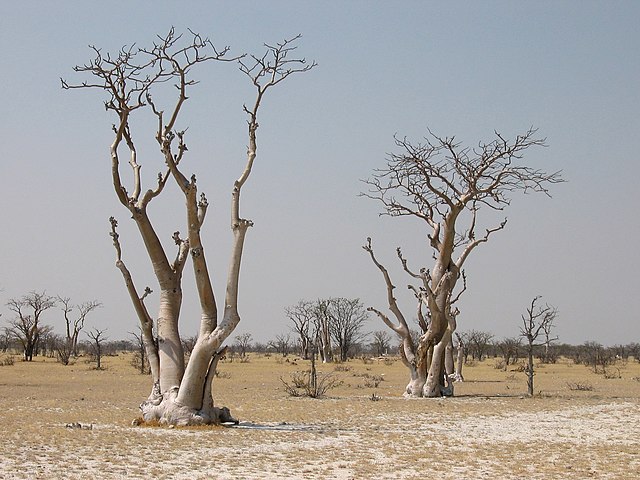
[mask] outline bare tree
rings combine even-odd
[[[327,303],[328,307],[329,329],[331,337],[339,352],[340,361],[346,361],[352,348],[359,342],[365,339],[366,335],[364,328],[365,324],[368,319],[368,314],[363,305],[360,299],[350,299],[339,297],[335,298],[330,298]]]
[[[390,347],[391,341],[391,337],[387,331],[379,330],[372,333],[372,339],[371,346],[376,356],[386,355]]]
[[[466,334],[467,342],[467,348],[468,348],[473,360],[482,361],[487,353],[494,337],[492,333],[484,331],[472,330]]]
[[[72,355],[78,356],[78,338],[80,333],[84,327],[87,315],[98,308],[102,307],[102,304],[96,300],[90,300],[78,305],[72,305],[70,297],[57,296],[57,300],[64,314],[66,333],[66,340]],[[75,315],[71,315],[75,309]]]
[[[0,351],[6,353],[11,346],[13,335],[9,327],[4,327],[0,332]]]
[[[309,359],[310,353],[310,347],[313,342],[313,336],[314,332],[313,327],[315,315],[313,303],[305,300],[301,300],[296,305],[290,306],[285,308],[285,315],[293,325],[292,329],[298,337],[299,354],[305,360]]]
[[[96,362],[96,369],[101,371],[102,367],[101,361],[103,350],[103,346],[105,339],[107,338],[103,336],[106,331],[105,329],[101,330],[95,328],[90,331],[87,334],[91,341],[91,351],[92,355]]]
[[[145,343],[145,336],[142,331],[141,327],[139,327],[138,332],[129,332],[134,338],[134,356],[131,363],[135,368],[139,370],[141,374],[150,374],[151,372],[150,365],[147,356],[147,349]],[[156,338],[152,332],[151,336],[154,342],[157,342]]]
[[[396,138],[396,145],[401,152],[389,155],[386,167],[375,171],[372,177],[365,182],[370,189],[362,195],[382,203],[382,215],[414,217],[425,222],[435,262],[430,270],[425,267],[415,270],[408,268],[408,261],[397,251],[404,269],[419,285],[411,287],[428,310],[429,326],[416,345],[411,341],[406,321],[393,294],[394,287],[387,269],[376,259],[370,238],[364,247],[383,276],[387,287],[387,303],[397,322],[378,310],[371,308],[386,324],[403,338],[403,354],[412,377],[405,393],[412,396],[439,396],[443,393],[445,378],[443,364],[446,346],[450,344],[452,334],[455,330],[455,319],[450,315],[456,286],[466,259],[477,246],[488,241],[490,236],[506,226],[506,219],[480,229],[480,211],[502,211],[510,204],[510,194],[515,191],[548,193],[548,185],[562,181],[560,172],[548,173],[518,164],[528,148],[544,145],[544,139],[536,138],[536,129],[530,129],[510,142],[497,132],[496,138],[488,143],[481,142],[473,149],[464,147],[453,138],[440,137],[430,132],[423,143],[413,144],[405,138]]]
[[[23,348],[23,357],[25,361],[32,361],[34,354],[37,354],[38,345],[43,329],[43,325],[41,325],[41,316],[47,310],[54,307],[57,304],[55,298],[46,294],[46,292],[37,292],[33,291],[28,294],[20,298],[12,298],[6,303],[9,310],[16,314],[16,318],[9,322],[9,329],[14,337],[20,342]]]
[[[116,264],[121,272],[141,325],[154,383],[148,400],[141,405],[143,418],[177,425],[215,423],[232,420],[228,409],[213,406],[212,388],[217,362],[226,350],[221,346],[239,323],[238,298],[240,266],[246,233],[253,222],[240,216],[240,191],[250,176],[257,152],[258,113],[267,92],[293,74],[308,71],[316,65],[299,58],[293,58],[297,36],[274,45],[266,45],[264,54],[229,58],[229,47],[217,49],[210,40],[192,32],[188,38],[175,34],[173,27],[166,36],[159,36],[150,48],[125,47],[116,55],[103,54],[100,49],[93,47],[94,57],[89,63],[75,67],[75,71],[90,76],[91,80],[75,85],[62,81],[63,88],[95,88],[106,93],[105,109],[115,114],[114,139],[111,148],[112,182],[119,201],[130,213],[140,233],[159,286],[159,311],[156,325],[157,347],[152,334],[153,322],[124,262],[115,219],[111,218],[111,233],[116,253]],[[232,186],[231,213],[232,246],[223,307],[220,320],[215,296],[207,265],[201,232],[208,206],[206,195],[198,195],[195,175],[184,175],[181,164],[187,153],[186,130],[177,127],[187,95],[197,82],[191,78],[192,72],[202,64],[211,61],[237,61],[242,74],[248,78],[256,93],[255,101],[244,107],[248,126],[248,148],[243,170]],[[177,231],[172,235],[177,249],[174,260],[170,260],[148,215],[149,204],[164,191],[169,178],[173,178],[185,197],[188,235],[185,239]],[[132,130],[132,115],[143,109],[151,109],[158,127],[153,134],[166,167],[158,175],[155,187],[144,191],[142,187],[141,168]],[[198,339],[186,367],[178,327],[178,321],[182,300],[182,273],[190,255],[201,309]],[[167,113],[152,95],[152,90],[166,82],[174,83],[176,95]],[[121,149],[128,153],[133,185],[131,189],[125,186],[120,157]]]
[[[506,371],[507,366],[511,364],[515,364],[518,360],[521,346],[522,342],[522,338],[515,338],[511,337],[509,338],[505,338],[497,344],[497,348],[498,348],[504,360],[504,367]]]
[[[238,353],[241,359],[247,357],[247,352],[251,349],[252,335],[249,333],[243,333],[235,337],[234,346]]]
[[[289,334],[277,334],[275,340],[269,341],[267,346],[274,349],[278,353],[284,357],[288,355],[290,351],[291,345],[291,338]]]
[[[527,379],[528,395],[533,397],[534,389],[534,348],[545,345],[549,340],[549,333],[554,320],[557,314],[557,309],[547,304],[544,307],[539,305],[540,296],[535,296],[527,310],[526,315],[522,315],[522,320],[521,335],[525,340],[528,360],[527,369]],[[543,335],[545,336],[545,342],[537,342],[538,338]],[[556,338],[550,340],[556,340]]]

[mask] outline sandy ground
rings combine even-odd
[[[266,359],[222,365],[231,378],[219,380],[221,403],[231,406],[234,414],[253,428],[178,429],[130,427],[131,420],[137,416],[136,404],[145,397],[149,379],[137,374],[120,359],[115,359],[100,373],[81,363],[69,368],[43,361],[0,368],[0,479],[113,479],[136,478],[184,479],[333,478],[338,479],[383,478],[529,479],[582,478],[623,479],[640,478],[640,366],[629,364],[620,379],[604,380],[580,366],[560,365],[539,373],[539,383],[548,389],[533,399],[522,397],[524,379],[486,365],[467,369],[467,381],[458,388],[459,396],[447,399],[405,399],[400,396],[405,374],[400,364],[366,366],[354,362],[347,372],[336,372],[346,383],[323,400],[288,397],[279,386],[279,375],[300,368]],[[371,401],[371,389],[363,388],[359,380],[364,372],[385,372],[385,380],[376,391],[382,399]],[[567,378],[593,383],[594,391],[576,392],[566,388]],[[64,426],[74,421],[93,427],[89,429],[74,429]]]

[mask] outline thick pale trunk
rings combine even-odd
[[[205,402],[204,393],[207,387],[207,380],[210,370],[212,359],[216,357],[216,351],[220,347],[221,341],[217,336],[210,335],[205,338],[199,338],[192,351],[178,395],[177,400],[180,404],[190,408],[198,410],[202,408]]]
[[[445,371],[444,365],[445,353],[447,346],[451,340],[451,332],[447,329],[441,340],[437,343],[433,349],[432,359],[427,377],[427,381],[424,388],[424,396],[429,397],[437,397],[442,396],[444,392],[449,396],[454,393],[446,391],[444,383]]]
[[[160,301],[159,314],[157,323],[158,349],[160,372],[159,383],[160,381],[160,389],[163,394],[169,390],[176,388],[180,385],[184,371],[184,354],[178,330],[178,325],[182,296],[179,285],[171,291],[162,290],[160,294]]]
[[[448,343],[445,349],[445,372],[448,377],[455,375],[455,364],[453,352],[454,348],[453,347],[452,339],[450,338]]]
[[[463,382],[464,378],[462,373],[464,362],[465,355],[464,354],[464,347],[461,341],[460,343],[459,341],[457,349],[457,354],[456,367],[454,375],[454,380],[457,382]]]
[[[410,375],[410,380],[405,389],[404,395],[408,397],[422,397],[423,393],[423,389],[426,382],[426,364],[424,361],[420,361],[413,353],[413,346],[409,338],[403,340],[403,344],[399,350],[401,360],[405,366],[409,369]],[[408,357],[412,358],[410,361]]]

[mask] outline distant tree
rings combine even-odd
[[[310,359],[311,347],[313,344],[317,348],[319,356],[323,363],[331,362],[333,358],[331,328],[330,299],[318,299],[314,301],[301,300],[295,305],[284,308],[287,317],[292,323],[292,330],[297,334],[301,357],[305,359]]]
[[[51,344],[50,350],[55,353],[58,362],[64,365],[68,365],[72,361],[73,353],[71,345],[67,338],[65,338],[60,335],[52,335],[50,340]]]
[[[484,331],[472,330],[467,333],[467,346],[474,360],[482,361],[487,353],[494,337],[492,333]]]
[[[291,340],[290,335],[278,334],[275,339],[269,342],[267,346],[283,356],[283,357],[288,355],[290,351],[291,344]]]
[[[235,337],[234,346],[238,353],[241,358],[246,358],[247,352],[251,349],[252,335],[249,333],[243,333]]]
[[[44,312],[52,308],[56,305],[56,301],[54,297],[47,295],[46,292],[37,292],[33,291],[23,297],[10,299],[7,303],[8,309],[18,316],[9,322],[9,330],[12,334],[21,344],[23,348],[23,357],[25,361],[32,361],[34,354],[37,354],[38,345],[43,328],[41,324],[41,318]]]
[[[376,356],[380,356],[386,354],[390,347],[391,341],[391,337],[387,331],[381,330],[372,332],[372,338],[371,347],[373,351]]]
[[[517,362],[519,358],[519,355],[522,342],[522,338],[516,338],[513,337],[509,338],[505,338],[496,345],[501,354],[504,360],[505,368],[509,365]]]
[[[338,297],[329,299],[328,301],[329,329],[332,340],[338,349],[340,361],[347,361],[350,352],[359,342],[365,339],[366,335],[364,328],[368,319],[368,314],[363,305],[360,299],[350,299]]]
[[[130,332],[130,335],[133,337],[134,355],[131,363],[142,375],[151,373],[150,365],[147,356],[147,352],[148,350],[145,345],[146,337],[142,332],[140,326],[138,332]],[[157,337],[151,334],[152,341],[157,342]]]
[[[416,270],[408,267],[408,263],[398,248],[398,255],[406,273],[418,283],[413,289],[422,304],[428,310],[429,326],[416,345],[412,342],[406,319],[393,294],[395,287],[388,271],[375,255],[370,237],[363,247],[382,274],[387,288],[387,305],[396,322],[379,310],[371,308],[385,324],[403,338],[403,360],[410,372],[410,381],[406,388],[406,395],[431,397],[443,395],[446,390],[445,360],[446,348],[451,342],[455,327],[452,305],[464,262],[477,246],[488,241],[490,236],[506,226],[506,220],[493,222],[490,218],[482,229],[479,216],[482,211],[501,211],[510,204],[510,194],[515,191],[548,193],[548,185],[562,181],[559,172],[549,173],[519,164],[524,152],[530,148],[544,145],[544,139],[536,138],[536,129],[530,129],[510,142],[497,132],[495,138],[487,143],[481,141],[476,148],[463,147],[454,137],[440,137],[432,133],[421,143],[413,143],[404,138],[395,138],[399,153],[391,153],[384,168],[375,170],[371,178],[365,181],[370,189],[362,195],[380,202],[383,215],[413,217],[425,223],[434,260],[433,268],[420,267]]]
[[[626,348],[630,356],[634,356],[635,361],[640,362],[640,343],[635,342],[627,345]]]
[[[78,356],[78,341],[79,335],[85,325],[87,315],[98,308],[102,307],[102,304],[96,300],[90,300],[78,305],[72,305],[70,297],[57,296],[57,301],[63,311],[65,322],[66,340],[72,355]],[[74,315],[71,314],[75,311]]]
[[[527,367],[527,379],[528,395],[533,397],[534,389],[534,349],[558,338],[550,338],[551,326],[557,314],[557,309],[547,304],[544,306],[539,305],[540,296],[536,296],[532,301],[525,315],[522,315],[522,319],[521,336],[525,339],[528,362]],[[538,338],[544,335],[545,340],[542,342],[538,342]]]
[[[7,352],[11,345],[12,333],[11,331],[8,327],[4,327],[0,332],[0,349],[3,353]]]
[[[190,356],[197,342],[197,336],[191,336],[189,337],[185,337],[181,339],[183,348],[183,350],[186,356]]]
[[[615,362],[615,353],[613,349],[606,348],[600,343],[593,341],[587,341],[580,347],[581,357],[581,363],[591,368],[594,373],[605,374],[607,373],[607,368]]]
[[[52,325],[42,325],[39,330],[37,340],[34,346],[34,356],[40,355],[52,358],[56,356],[57,348],[60,336],[54,333]]]
[[[91,349],[92,355],[96,362],[96,370],[102,370],[101,359],[102,359],[104,342],[106,341],[106,337],[103,336],[107,329],[100,330],[95,328],[90,331],[87,334],[91,340]]]
[[[296,305],[290,306],[285,308],[285,314],[287,318],[292,324],[291,328],[298,338],[299,355],[305,360],[309,359],[310,353],[310,346],[313,341],[314,330],[313,327],[315,315],[313,303],[305,300],[301,300]]]

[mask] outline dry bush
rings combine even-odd
[[[8,356],[1,360],[0,361],[0,366],[13,366],[15,362],[15,360],[14,356]]]
[[[605,379],[618,379],[622,378],[622,376],[619,368],[618,367],[614,367],[615,371],[611,369],[604,369],[603,374]]]
[[[395,362],[395,358],[385,357],[383,361],[384,365],[388,366],[392,366]]]
[[[348,372],[352,370],[352,367],[349,366],[345,364],[336,364],[334,368],[334,371],[339,372]]]
[[[341,386],[343,382],[333,375],[329,373],[321,374],[312,375],[311,371],[306,372],[293,372],[289,383],[280,376],[280,380],[284,387],[286,393],[294,397],[299,397],[304,396],[312,398],[320,398],[324,396],[326,392],[334,388]]]
[[[572,391],[593,391],[594,389],[593,385],[591,383],[584,381],[579,381],[577,382],[567,382],[567,387]]]
[[[366,374],[360,375],[363,377],[364,381],[364,386],[368,388],[377,388],[382,381],[384,381],[384,379],[383,375],[379,375],[364,373]]]

